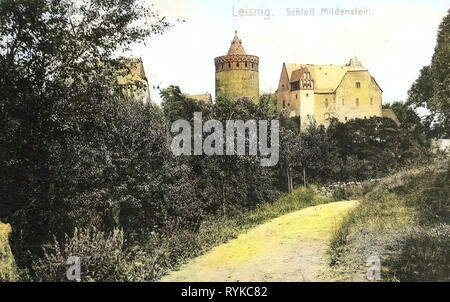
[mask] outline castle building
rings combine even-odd
[[[292,64],[283,63],[281,74],[277,91],[277,108],[285,112],[292,117],[300,117],[302,130],[313,120],[318,124],[328,126],[331,118],[337,118],[341,123],[353,119],[358,118],[362,119],[374,116],[383,116],[382,107],[382,90],[366,68],[355,58],[344,66],[326,65]]]
[[[215,68],[215,85],[216,97],[222,95],[231,99],[235,100],[246,97],[256,102],[259,100],[259,59],[257,56],[247,55],[242,45],[241,39],[237,36],[237,32],[235,32],[235,36],[232,41],[227,55],[214,58]]]
[[[143,62],[141,58],[130,58],[121,60],[124,64],[126,70],[118,70],[117,82],[120,87],[121,85],[124,95],[125,95],[136,101],[149,102],[151,101],[150,96],[149,84],[144,69]]]
[[[212,104],[212,97],[210,93],[206,92],[202,94],[186,94],[186,97],[196,100],[198,102],[200,102]]]

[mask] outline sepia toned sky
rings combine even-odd
[[[381,1],[325,0],[282,0],[276,1],[254,0],[241,1],[237,0],[217,1],[195,0],[145,0],[148,4],[154,3],[156,9],[174,25],[163,34],[151,37],[146,45],[135,45],[131,55],[143,57],[145,69],[151,86],[167,87],[171,85],[178,85],[184,93],[195,94],[209,92],[214,95],[214,58],[226,54],[236,29],[247,53],[260,57],[260,92],[274,92],[277,86],[283,62],[296,63],[345,65],[354,55],[368,68],[383,90],[383,101],[387,103],[397,100],[405,100],[409,88],[423,66],[429,64],[434,50],[438,27],[450,6],[449,0],[385,0]],[[362,15],[331,15],[329,12],[338,8],[344,10],[358,9],[362,11]],[[159,90],[151,89],[151,99],[160,104]],[[182,18],[186,22],[177,22]]]

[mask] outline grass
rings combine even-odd
[[[158,280],[169,271],[176,269],[182,264],[195,257],[202,255],[214,247],[227,242],[255,226],[280,216],[303,208],[333,201],[331,198],[327,198],[316,194],[314,187],[304,188],[303,187],[294,191],[292,194],[283,196],[273,203],[263,204],[251,211],[247,211],[239,214],[231,218],[217,217],[204,222],[197,233],[186,230],[178,230],[169,235],[161,235],[152,237],[147,246],[146,251],[154,260],[151,277],[152,280]]]
[[[448,162],[424,168],[400,172],[384,179],[365,195],[358,207],[346,216],[338,229],[334,233],[330,249],[330,265],[335,279],[342,281],[365,281],[366,259],[372,255],[377,255],[381,261],[381,277],[383,281],[450,281],[449,269],[450,265],[450,172]]]

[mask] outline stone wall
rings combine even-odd
[[[222,94],[226,96],[232,100],[236,100],[241,98],[246,97],[254,101],[254,102],[258,102],[259,98],[259,76],[258,72],[253,70],[239,69],[234,69],[218,72],[216,74],[216,95]]]

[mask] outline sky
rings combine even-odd
[[[145,71],[151,87],[151,100],[160,105],[159,88],[165,88],[171,85],[179,86],[184,93],[195,94],[209,92],[214,96],[215,75],[214,58],[226,54],[236,29],[247,54],[259,56],[260,60],[259,76],[261,93],[276,92],[283,62],[328,65],[344,65],[355,55],[369,71],[383,90],[383,103],[407,99],[407,91],[418,76],[420,69],[432,61],[438,27],[450,6],[450,0],[392,0],[388,1],[348,0],[282,0],[276,1],[254,0],[222,0],[218,1],[194,0],[144,0],[148,5],[152,4],[173,26],[160,35],[151,36],[145,44],[134,45],[130,55],[143,58]],[[364,13],[356,16],[325,14],[324,9],[333,10],[338,8],[343,10],[358,9]]]

